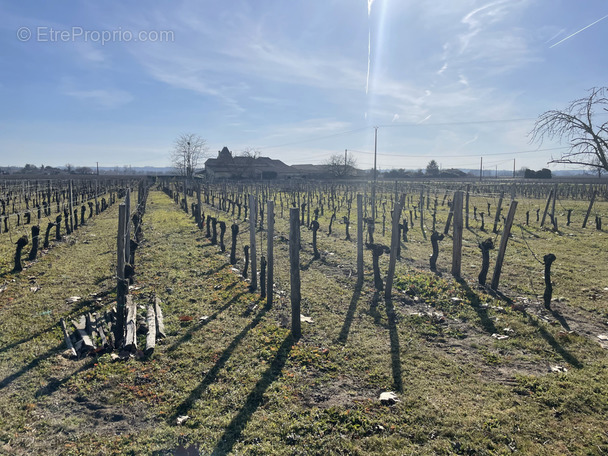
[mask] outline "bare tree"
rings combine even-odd
[[[570,147],[568,151],[563,153],[560,158],[553,159],[548,163],[559,163],[581,165],[597,170],[608,170],[608,120],[602,124],[594,122],[598,110],[608,112],[608,87],[590,88],[588,96],[574,101],[564,110],[554,110],[548,111],[539,116],[532,131],[530,132],[531,142],[542,143],[544,138],[563,140],[569,142]]]
[[[260,156],[260,152],[254,148],[248,147],[241,152],[235,156],[234,165],[234,173],[236,178],[240,179],[244,179],[253,178],[256,176],[255,165],[256,161]]]
[[[200,163],[205,156],[208,150],[206,141],[196,134],[190,133],[179,135],[175,143],[174,149],[171,153],[171,159],[173,165],[179,173],[185,176],[189,179],[193,177],[194,173],[198,168]]]
[[[340,154],[333,154],[323,163],[328,168],[328,172],[335,177],[341,178],[344,177],[352,176],[356,174],[356,161],[355,157],[351,154],[346,154],[343,156]]]
[[[246,147],[239,155],[239,156],[249,158],[254,160],[260,157],[260,153],[261,152],[256,149],[250,147]]]

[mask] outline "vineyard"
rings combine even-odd
[[[608,215],[608,189],[605,184],[574,183],[474,182],[364,182],[188,183],[174,178],[116,179],[0,181],[0,454],[180,454],[385,454],[608,454],[608,369],[608,267],[604,257],[608,241],[602,222]]]

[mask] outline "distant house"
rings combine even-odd
[[[300,172],[302,178],[317,179],[348,179],[364,177],[367,175],[366,171],[349,166],[346,169],[342,166],[323,164],[316,165],[314,164],[296,164],[291,167]]]
[[[298,176],[299,172],[295,169],[279,160],[266,157],[240,156],[234,156],[226,146],[218,154],[217,158],[210,158],[205,163],[205,170],[208,177],[216,179],[284,179]]]
[[[301,177],[306,178],[319,179],[332,178],[333,176],[331,172],[330,166],[326,165],[302,164],[299,164],[291,166],[295,169],[300,173]]]

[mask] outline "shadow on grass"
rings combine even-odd
[[[374,319],[374,323],[378,326],[388,329],[388,326],[382,322],[382,317],[378,310],[378,303],[380,299],[380,293],[376,290],[375,290],[372,298],[370,304],[370,308],[368,314]]]
[[[396,315],[392,301],[390,298],[385,300],[386,311],[387,315],[391,348],[391,361],[394,387],[397,392],[403,392],[402,373],[400,355],[400,346]]]
[[[60,344],[48,350],[48,351],[43,354],[35,358],[26,365],[16,372],[4,378],[0,383],[0,391],[6,387],[11,383],[23,375],[27,373],[38,366],[42,362],[46,360],[61,350],[63,344]]]
[[[559,311],[553,309],[549,309],[554,318],[557,320],[566,331],[570,331],[571,330],[566,320],[559,312]]]
[[[532,325],[537,328],[542,338],[567,362],[576,368],[583,368],[582,363],[572,354],[563,347],[559,343],[538,321],[524,310],[521,310],[523,314]],[[479,301],[476,294],[462,281],[458,281],[467,291],[467,297],[477,299],[474,308],[478,313],[482,322],[487,331],[493,333],[497,332],[493,322],[488,318],[486,309],[479,307]],[[503,300],[512,305],[513,301],[509,298],[498,291],[494,291],[487,289],[491,295]],[[552,315],[560,322],[564,328],[569,327],[565,319],[557,311],[551,310]],[[487,326],[483,323],[486,319],[488,321]]]
[[[237,280],[228,285],[222,290],[224,291],[228,291],[235,287],[236,285],[240,283],[240,280]]]
[[[0,354],[5,352],[19,345],[30,341],[46,333],[50,332],[60,325],[58,322],[57,323],[27,337],[21,339],[10,344],[0,348]]]
[[[538,235],[537,234],[531,231],[523,225],[522,224],[518,224],[518,227],[523,231],[524,231],[533,237],[538,239],[542,237]]]
[[[61,379],[51,378],[48,384],[38,389],[35,394],[35,397],[38,398],[51,395],[56,392],[59,388],[67,382],[74,376],[80,373],[90,369],[95,365],[97,361],[97,357],[92,357],[89,361],[73,372],[67,375]]]
[[[4,278],[10,275],[19,275],[20,273],[13,270],[15,269],[10,269],[2,273],[0,273],[0,279],[3,278]]]
[[[346,317],[338,338],[338,342],[344,344],[346,343],[352,322],[353,321],[358,301],[360,297],[362,288],[362,282],[357,282],[356,286],[347,311]]]
[[[375,324],[388,330],[389,331],[391,364],[393,376],[393,385],[395,390],[399,392],[403,391],[402,371],[400,357],[400,344],[398,331],[396,314],[392,299],[384,299],[387,321],[386,325],[382,323],[382,317],[378,310],[378,303],[381,298],[380,292],[375,291],[370,308],[369,313],[374,319]]]
[[[264,307],[249,324],[244,327],[239,334],[237,334],[228,347],[224,351],[212,368],[206,373],[201,382],[182,403],[177,406],[176,409],[169,419],[169,423],[174,423],[179,415],[187,415],[188,412],[206,389],[210,385],[216,380],[220,371],[225,365],[238,345],[251,330],[257,326],[269,310],[269,307]]]
[[[300,266],[300,270],[305,271],[309,269],[311,265],[316,261],[314,260],[318,260],[320,258],[316,258],[315,259],[314,254],[306,264]]]
[[[106,280],[110,280],[114,278],[113,276],[102,276],[95,279],[94,282],[95,285],[99,285],[106,281]]]
[[[203,276],[209,276],[214,274],[222,270],[228,266],[230,266],[230,262],[226,262],[221,265],[213,269],[208,270],[201,274]]]
[[[105,298],[112,295],[116,295],[117,289],[115,285],[114,287],[110,288],[99,293],[95,294],[95,296],[87,299],[83,299],[76,302],[72,307],[69,316],[74,316],[87,311],[93,312],[97,312],[101,310],[101,309],[108,304],[103,302],[104,297]],[[102,301],[97,301],[98,297],[102,299]]]
[[[563,347],[559,343],[543,326],[537,319],[533,317],[524,310],[522,313],[533,326],[538,329],[539,333],[552,348],[567,362],[576,368],[582,368],[583,366],[581,362],[571,353]]]
[[[460,278],[461,279],[455,279],[461,286],[465,292],[466,298],[470,302],[473,309],[477,314],[480,320],[481,324],[483,328],[487,333],[491,334],[498,333],[495,325],[491,318],[489,317],[487,308],[481,306],[481,303],[478,294],[472,290],[468,284],[464,279]]]
[[[227,302],[215,312],[206,319],[193,326],[176,341],[166,349],[168,353],[174,351],[183,343],[187,341],[191,338],[193,333],[197,331],[209,323],[217,318],[220,314],[226,310],[242,296],[248,293],[244,292],[241,292],[236,295]]]
[[[240,437],[246,426],[255,412],[262,403],[264,394],[272,384],[280,375],[285,364],[292,347],[295,341],[290,333],[284,340],[271,364],[262,376],[248,396],[243,406],[224,431],[211,455],[221,456],[229,454]]]

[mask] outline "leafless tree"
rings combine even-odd
[[[256,176],[255,167],[255,162],[260,156],[260,152],[254,148],[248,147],[234,157],[236,158],[234,165],[234,173],[237,178],[242,179],[254,178]]]
[[[608,170],[608,121],[600,124],[595,119],[599,111],[608,112],[608,87],[590,88],[588,96],[574,101],[564,110],[554,110],[548,111],[539,116],[532,131],[530,132],[531,142],[542,143],[545,137],[549,139],[555,139],[568,142],[570,146],[568,151],[564,152],[559,158],[552,159],[549,163],[559,163],[581,165],[597,170]]]
[[[178,172],[189,179],[193,177],[194,173],[198,168],[203,158],[207,155],[208,148],[205,140],[193,133],[187,133],[179,136],[175,143],[174,149],[171,153],[171,157],[172,163]]]
[[[249,158],[254,160],[260,157],[260,152],[257,150],[253,148],[249,147],[246,147],[239,155],[239,156]]]
[[[333,154],[326,160],[324,164],[327,168],[329,173],[335,177],[341,178],[344,177],[352,176],[356,174],[356,158],[351,154],[345,154],[344,156],[340,154]]]

